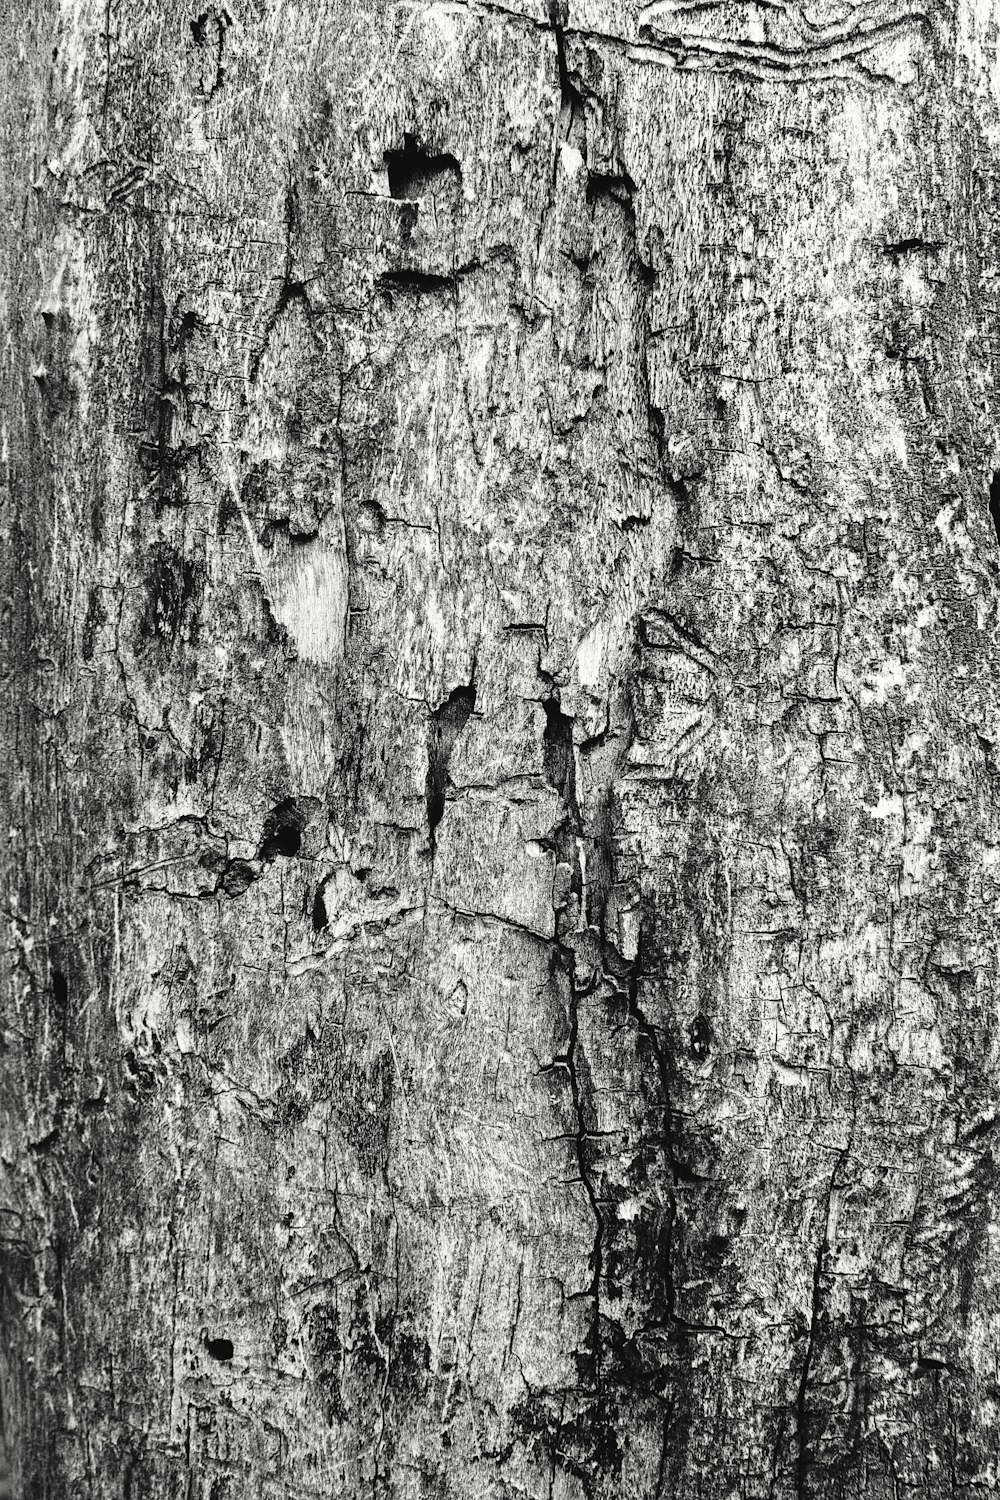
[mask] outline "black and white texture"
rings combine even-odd
[[[0,620],[4,963],[0,1031],[0,1497],[36,1500],[977,1500],[1000,1488],[1000,480],[1000,4],[991,0],[228,0],[0,0]]]

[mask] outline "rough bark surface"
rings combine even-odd
[[[5,985],[0,1040],[3,1484],[11,1500],[241,1500],[331,1496],[452,1500],[831,1500],[984,1495],[1000,1487],[1000,1039],[997,966],[1000,841],[997,301],[1000,278],[1000,11],[975,0],[702,0],[362,4],[333,0],[6,0],[0,44],[0,233]]]

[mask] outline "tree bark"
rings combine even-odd
[[[9,1499],[210,1500],[320,1496],[497,1500],[885,1500],[992,1493],[1000,1484],[1000,1036],[997,1013],[1000,499],[995,340],[1000,259],[1000,12],[984,1],[797,0],[459,2],[22,0],[4,23],[1,398],[6,973],[0,1051],[3,1486]]]

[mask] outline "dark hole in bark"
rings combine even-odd
[[[455,286],[455,277],[407,268],[385,271],[379,278],[380,285],[387,289],[387,293],[391,296],[391,288],[397,288],[404,292],[411,292],[417,295],[424,293],[437,294],[450,290]]]
[[[428,737],[428,767],[426,785],[426,799],[428,824],[432,836],[443,816],[448,775],[448,766],[454,746],[475,706],[476,694],[474,686],[466,685],[454,689],[446,701],[433,712]]]
[[[55,1004],[60,1010],[65,1009],[68,999],[68,986],[66,976],[59,970],[52,970],[52,991]]]
[[[304,819],[303,813],[294,799],[288,798],[274,808],[265,819],[262,840],[257,857],[267,862],[277,857],[292,857],[298,854],[301,847],[301,832]]]
[[[206,1345],[209,1355],[214,1359],[225,1362],[232,1360],[234,1352],[234,1345],[230,1339],[223,1337],[208,1339]]]
[[[1000,541],[1000,471],[994,474],[990,485],[989,494],[989,510],[991,518],[998,541]]]
[[[450,174],[461,179],[461,168],[457,159],[449,153],[433,154],[421,147],[415,134],[405,133],[403,150],[389,150],[385,154],[390,194],[394,199],[410,200],[418,198],[433,187],[435,180]]]
[[[634,182],[626,172],[617,175],[588,172],[586,191],[587,203],[593,204],[603,197],[612,199],[625,206],[631,206],[636,191]]]
[[[192,310],[188,310],[184,313],[173,334],[173,341],[176,346],[185,342],[200,326],[200,320],[197,313]]]
[[[293,825],[282,825],[267,839],[263,852],[265,858],[271,855],[279,855],[285,857],[291,857],[297,854],[301,846],[301,831]]]
[[[319,885],[316,890],[312,910],[312,925],[314,931],[320,932],[326,929],[328,925],[328,915],[323,894],[323,886]]]

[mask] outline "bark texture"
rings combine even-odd
[[[1000,273],[1000,10],[988,0],[651,0],[365,3],[360,0],[6,0],[0,47],[0,235],[5,979],[0,1054],[3,1452],[9,1500],[244,1500],[338,1496],[391,1500],[895,1500],[992,1494],[1000,1484],[1000,1042],[997,962],[1000,850],[997,308]]]

